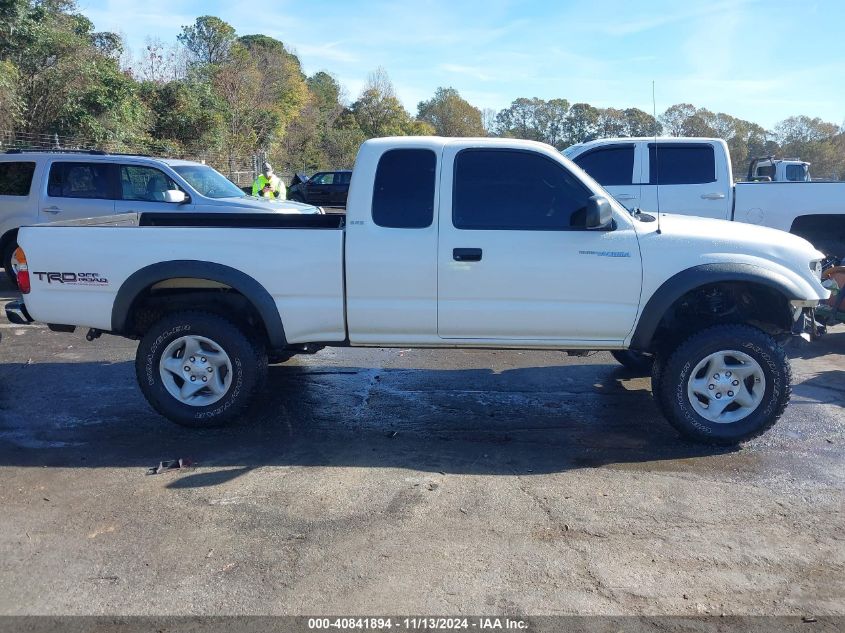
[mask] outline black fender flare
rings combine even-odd
[[[634,331],[630,345],[631,349],[645,351],[649,350],[654,335],[663,317],[675,302],[689,292],[703,286],[721,282],[746,282],[758,284],[775,290],[790,300],[799,300],[803,298],[800,288],[789,278],[775,271],[751,264],[741,263],[712,263],[695,266],[684,270],[667,279],[653,294],[643,309]]]
[[[111,319],[112,331],[119,333],[124,332],[129,319],[132,306],[140,293],[154,284],[174,278],[191,278],[217,282],[229,286],[244,296],[257,311],[262,320],[268,335],[269,342],[271,349],[283,349],[287,344],[281,317],[275,302],[267,290],[255,279],[236,269],[217,263],[192,260],[173,260],[150,265],[135,272],[126,279],[119,289],[113,305]]]

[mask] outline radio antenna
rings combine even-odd
[[[655,82],[653,79],[652,84],[653,116],[654,120],[654,154],[655,158],[654,163],[654,168],[655,172],[654,177],[656,189],[657,217],[657,228],[656,233],[661,235],[660,218],[660,208],[659,185],[659,165],[658,144],[657,140],[658,136],[657,121],[655,87]]]

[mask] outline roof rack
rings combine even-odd
[[[107,153],[102,150],[95,150],[91,149],[87,150],[81,149],[57,149],[29,148],[15,148],[13,149],[6,150],[5,154],[36,153],[79,153],[93,155],[104,155]]]
[[[40,153],[77,154],[126,156],[151,157],[149,154],[131,153],[107,152],[103,150],[89,149],[67,149],[17,148],[5,150],[5,154]]]

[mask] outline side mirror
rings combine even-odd
[[[187,198],[186,194],[182,191],[178,190],[167,190],[164,194],[164,200],[166,203],[181,204],[185,202]]]
[[[603,196],[594,195],[589,198],[586,211],[586,228],[589,230],[601,230],[609,228],[612,224],[612,210],[609,201]]]

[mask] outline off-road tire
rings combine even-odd
[[[649,354],[642,353],[631,350],[614,350],[610,353],[618,362],[631,372],[639,375],[646,376],[650,375],[654,361],[654,356]]]
[[[179,425],[196,428],[212,428],[225,425],[243,413],[265,382],[267,371],[267,353],[265,347],[228,320],[215,314],[199,311],[183,311],[166,315],[155,323],[147,330],[138,347],[135,364],[137,379],[142,392],[149,403],[159,414]],[[186,335],[196,335],[211,339],[225,351],[231,361],[232,379],[228,390],[222,399],[207,406],[192,406],[178,400],[170,394],[164,385],[159,370],[159,362],[166,347],[175,340]]]
[[[667,355],[662,353],[658,353],[654,357],[651,370],[651,377],[652,393],[653,399],[661,415],[666,416],[660,396],[663,377],[664,378]]]
[[[657,383],[654,388],[661,410],[671,425],[685,437],[698,442],[717,445],[735,445],[761,435],[775,424],[784,412],[791,395],[791,367],[785,351],[771,336],[751,325],[715,325],[690,337],[676,348],[666,361],[664,367],[658,369]],[[688,399],[687,388],[692,372],[701,360],[714,352],[733,350],[749,355],[761,366],[766,382],[762,400],[755,410],[744,418],[732,423],[711,422],[697,413]]]

